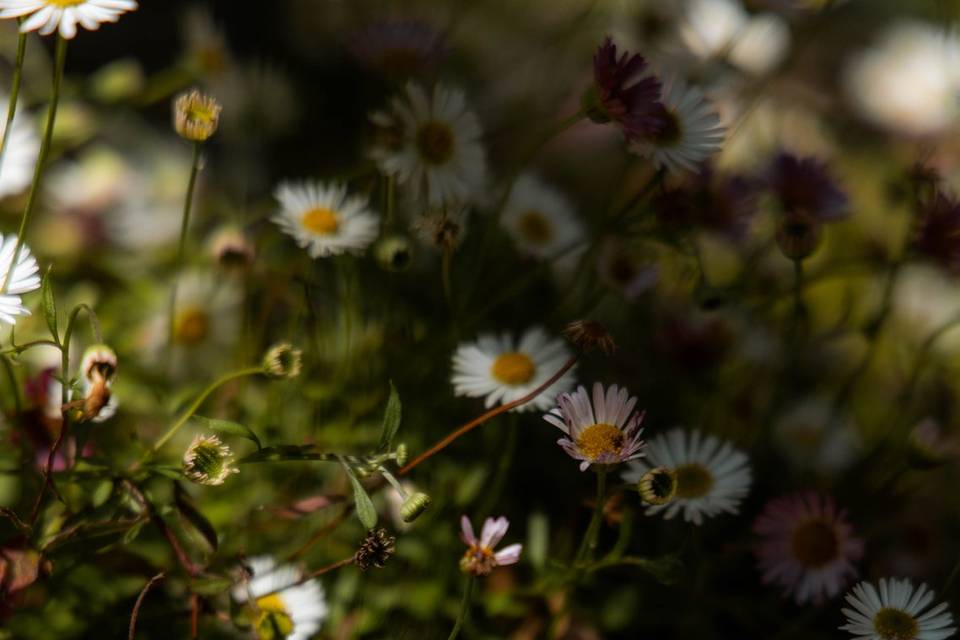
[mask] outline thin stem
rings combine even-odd
[[[200,166],[201,150],[201,142],[195,142],[193,146],[193,153],[191,167],[182,216],[175,268],[174,282],[170,297],[168,319],[168,335],[169,345],[172,346],[175,338],[175,310],[179,273],[182,268],[193,198]]]
[[[16,113],[19,92],[21,84],[23,65],[25,53],[27,33],[20,32],[18,40],[15,64],[8,106],[6,122],[0,141],[0,175],[2,175],[3,166],[3,162],[13,121]]]
[[[19,415],[22,411],[22,401],[18,383],[12,366],[8,358],[4,355],[0,355],[0,364],[2,364],[7,377],[14,406],[14,415]]]
[[[452,287],[451,280],[452,259],[453,249],[446,244],[443,248],[441,269],[442,283],[442,288],[445,300],[449,309],[453,309]]]
[[[165,578],[165,572],[160,572],[151,578],[142,589],[136,601],[133,609],[131,615],[128,633],[128,640],[134,640],[138,615],[146,596],[149,591],[156,583]]]
[[[806,314],[806,307],[803,299],[804,275],[803,263],[802,259],[796,259],[793,261],[794,267],[794,310],[793,312],[795,327],[800,329]]]
[[[469,574],[465,587],[459,613],[454,626],[447,640],[455,640],[459,634],[461,628],[468,615],[471,603],[473,589],[476,581],[475,576]]]
[[[576,354],[565,362],[563,366],[547,380],[534,390],[522,397],[490,410],[468,422],[446,436],[425,452],[421,454],[399,470],[398,475],[405,475],[414,468],[427,459],[431,457],[448,446],[457,439],[474,428],[488,421],[494,417],[532,400],[554,384],[558,380],[577,362],[580,354]]]
[[[155,453],[160,450],[165,443],[190,419],[203,403],[216,389],[230,381],[247,376],[259,374],[263,372],[262,367],[257,366],[243,369],[222,376],[207,387],[181,415],[180,417],[171,427],[155,444],[152,448],[150,453]]]
[[[590,558],[597,545],[597,540],[603,513],[606,496],[606,481],[608,470],[606,466],[600,466],[597,470],[597,486],[594,510],[587,530],[579,548],[574,565],[578,566]]]
[[[258,600],[280,592],[294,586],[298,586],[318,577],[335,570],[354,563],[356,558],[356,554],[350,556],[320,568],[303,576],[291,584],[284,586],[267,593],[256,596]]]
[[[27,201],[18,232],[17,242],[5,280],[0,287],[0,292],[6,291],[23,247],[28,223],[35,208],[40,189],[41,182],[51,144],[63,75],[68,41],[62,37],[58,37],[56,46],[54,76],[49,107],[40,149]]]

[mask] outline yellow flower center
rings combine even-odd
[[[47,0],[47,4],[64,8],[83,4],[88,0]]]
[[[280,640],[289,636],[294,630],[294,624],[291,616],[287,611],[282,599],[276,593],[256,599],[256,605],[260,612],[255,626],[258,637],[262,640]]]
[[[533,244],[538,245],[546,245],[552,238],[553,234],[553,230],[547,218],[541,212],[534,210],[529,210],[520,217],[519,224],[519,230],[523,237]]]
[[[714,482],[713,476],[705,467],[698,463],[692,463],[677,467],[675,470],[677,486],[676,491],[676,497],[688,499],[701,497],[707,494],[712,489]]]
[[[491,366],[491,375],[501,383],[512,386],[522,385],[530,381],[535,373],[535,365],[529,356],[518,352],[510,352],[499,355]]]
[[[791,540],[791,547],[793,554],[798,561],[809,568],[818,568],[837,558],[839,549],[839,541],[834,528],[827,523],[819,519],[811,519],[795,527]]]
[[[309,210],[302,215],[302,223],[305,228],[316,235],[328,235],[336,232],[339,228],[340,224],[338,214],[329,208],[318,207]]]
[[[916,640],[918,632],[918,625],[916,620],[910,615],[905,612],[895,608],[885,607],[878,611],[873,620],[875,629],[878,635],[885,640]]]
[[[445,164],[453,156],[455,139],[453,133],[448,125],[437,121],[431,121],[421,126],[417,133],[416,142],[420,155],[427,163],[437,165]]]
[[[174,335],[177,341],[186,344],[195,344],[201,342],[208,336],[210,327],[210,319],[205,310],[197,307],[188,307],[180,312],[177,317],[174,324]]]
[[[598,423],[588,427],[581,432],[576,443],[579,450],[585,457],[591,460],[596,460],[606,454],[618,454],[622,451],[625,441],[624,433],[615,425],[604,423]]]

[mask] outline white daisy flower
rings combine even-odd
[[[25,120],[25,116],[18,110],[13,120],[12,127],[7,138],[7,145],[0,160],[0,198],[19,193],[25,189],[31,182],[40,146],[38,138],[34,130]],[[0,121],[0,136],[5,130],[7,120],[4,116]],[[9,100],[8,96],[0,94],[0,105],[7,105]]]
[[[570,249],[583,239],[584,232],[583,227],[568,199],[558,191],[532,175],[524,175],[516,180],[502,214],[502,225],[521,251],[540,259],[550,259],[567,252],[564,257],[574,254]]]
[[[509,334],[482,334],[476,341],[459,345],[452,358],[453,368],[452,382],[457,396],[485,397],[485,405],[488,409],[496,404],[505,404],[524,396],[543,384],[562,367],[572,354],[562,339],[551,339],[541,327],[529,328],[517,341]],[[545,410],[552,406],[556,395],[571,388],[573,383],[572,367],[554,384],[534,399],[514,409],[516,411]]]
[[[275,633],[278,629],[286,640],[308,640],[319,630],[329,611],[322,586],[318,580],[314,579],[298,584],[303,578],[302,572],[290,565],[278,566],[273,558],[266,556],[250,558],[247,563],[253,574],[248,583],[235,586],[232,591],[233,598],[240,604],[250,603],[255,610],[254,627],[260,637],[276,637]]]
[[[910,580],[880,579],[878,589],[870,582],[860,582],[845,598],[854,609],[842,608],[849,622],[839,629],[852,633],[853,637],[870,640],[942,640],[955,634],[956,628],[952,626],[953,618],[946,603],[941,603],[924,612],[934,599],[934,593],[923,583],[916,590]]]
[[[575,392],[561,394],[558,398],[559,405],[543,416],[546,421],[560,429],[569,436],[558,440],[558,444],[573,458],[581,461],[580,470],[584,472],[591,464],[606,465],[616,464],[644,456],[645,443],[641,439],[644,412],[633,412],[638,398],[629,395],[627,389],[612,385],[605,391],[600,382],[593,385],[593,403],[584,387],[580,386]]]
[[[717,113],[699,88],[688,86],[678,78],[667,78],[663,83],[661,101],[664,108],[662,115],[665,124],[662,130],[652,137],[634,142],[630,147],[633,152],[643,157],[649,157],[658,166],[673,172],[696,171],[698,166],[721,148],[724,138],[724,128]]]
[[[42,35],[49,35],[59,30],[60,36],[66,39],[71,39],[76,36],[78,24],[88,30],[97,30],[100,24],[108,22],[116,22],[123,13],[136,10],[138,6],[137,0],[0,0],[0,18],[24,18],[20,28],[23,33],[38,31]]]
[[[690,0],[686,6],[686,14],[683,21],[679,26],[679,36],[688,49],[698,57],[707,58],[723,54],[736,42],[739,35],[748,22],[749,15],[737,0]]]
[[[486,182],[485,152],[480,142],[482,132],[478,117],[467,107],[465,97],[461,91],[435,86],[431,99],[418,85],[408,83],[404,98],[393,98],[390,112],[375,112],[370,119],[385,130],[385,139],[369,153],[384,174],[396,176],[399,183],[410,188],[414,198],[424,201],[433,208],[466,203]]]
[[[646,512],[649,516],[663,512],[665,519],[671,519],[682,511],[685,521],[701,526],[704,516],[713,517],[724,512],[734,514],[738,512],[739,504],[749,491],[752,478],[747,456],[728,443],[712,436],[703,437],[699,431],[688,432],[682,429],[675,429],[648,442],[646,458],[630,464],[630,469],[622,474],[623,479],[631,483],[637,483],[649,469],[661,467],[674,471],[676,479],[675,499],[666,504],[649,506]]]
[[[11,273],[11,268],[17,243],[17,237],[13,234],[6,236],[0,233],[0,320],[14,326],[17,316],[30,315],[29,311],[23,306],[20,295],[40,288],[41,280],[38,274],[39,269],[36,260],[26,245],[22,246],[16,264]]]
[[[836,474],[849,467],[861,453],[862,442],[854,424],[845,416],[837,413],[832,399],[817,396],[803,399],[791,406],[775,420],[773,427],[774,445],[785,458],[798,469],[811,470],[824,475]]]
[[[324,257],[346,253],[360,254],[375,240],[379,231],[379,222],[376,215],[369,210],[367,199],[357,196],[348,196],[346,187],[338,184],[325,185],[319,182],[284,182],[277,187],[274,193],[282,208],[272,219],[286,234],[293,237],[299,246],[306,249],[312,258]]]

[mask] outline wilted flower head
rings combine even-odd
[[[222,107],[214,97],[201,93],[198,89],[194,89],[177,97],[174,103],[173,113],[174,117],[174,127],[177,133],[185,139],[194,142],[202,142],[210,138],[217,130]]]
[[[591,320],[578,320],[567,324],[562,333],[578,350],[586,354],[595,349],[599,349],[606,355],[612,355],[616,348],[616,344],[612,336],[602,323]]]
[[[782,211],[787,214],[801,212],[821,222],[830,222],[848,216],[848,198],[833,179],[824,163],[812,157],[799,157],[783,151],[772,160],[768,178],[768,183],[779,203]]]
[[[593,93],[585,97],[586,102],[596,101],[596,105],[588,105],[588,115],[596,122],[615,122],[622,130],[628,141],[635,141],[659,132],[663,124],[659,116],[660,81],[654,76],[642,76],[648,65],[641,55],[624,52],[618,59],[616,46],[608,36],[593,57],[594,77]]]
[[[761,537],[756,553],[764,582],[778,584],[801,605],[807,602],[822,604],[825,599],[837,596],[848,581],[857,575],[853,564],[862,558],[864,549],[863,540],[854,536],[852,527],[843,510],[838,510],[831,498],[810,492],[778,498],[768,503],[753,525],[753,531]]]
[[[217,436],[208,436],[196,435],[183,456],[183,472],[191,480],[200,484],[215,486],[223,484],[227,477],[235,473],[239,473],[239,469],[232,467],[233,455],[229,447],[221,442]]]
[[[371,567],[383,568],[388,560],[395,552],[396,537],[389,535],[386,529],[381,528],[369,531],[354,558],[354,562],[361,570],[365,571]]]
[[[85,379],[90,382],[93,382],[100,379],[108,381],[112,380],[117,371],[118,363],[116,353],[108,346],[104,344],[95,344],[88,347],[85,351],[81,361],[80,370]]]
[[[236,268],[243,269],[248,267],[253,263],[255,255],[255,249],[253,244],[244,232],[240,229],[232,225],[223,227],[215,232],[209,242],[210,252],[218,264],[225,269],[232,269]]]
[[[300,374],[302,366],[302,350],[294,348],[290,343],[280,343],[270,348],[266,353],[263,360],[263,366],[266,373],[272,377],[280,379],[284,379],[295,378]]]
[[[937,192],[932,199],[922,206],[913,245],[917,252],[955,273],[960,273],[960,203],[953,197],[942,192]]]
[[[479,540],[475,535],[470,521],[465,515],[461,517],[461,538],[468,548],[460,562],[461,571],[477,576],[488,575],[496,567],[518,563],[522,548],[522,544],[512,544],[499,551],[493,551],[509,529],[509,521],[504,517],[495,518],[489,517],[485,520]]]
[[[57,31],[63,39],[72,39],[77,34],[77,24],[88,30],[97,30],[102,23],[117,21],[121,14],[138,9],[137,0],[0,0],[0,19],[23,18],[20,27],[21,32],[39,31],[40,35],[49,35]]]
[[[432,25],[422,20],[407,18],[384,18],[372,21],[361,28],[350,39],[349,48],[356,59],[366,68],[393,77],[408,77],[427,72],[433,69],[445,54],[444,35]]]
[[[586,470],[591,464],[611,465],[642,457],[645,444],[641,439],[643,412],[637,413],[633,411],[638,399],[630,395],[626,389],[612,384],[606,391],[598,381],[593,387],[593,403],[582,385],[572,393],[562,393],[558,398],[559,405],[543,416],[545,420],[562,430],[568,436],[558,440],[558,444],[573,458],[581,461],[580,470]]]

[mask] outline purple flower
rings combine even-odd
[[[773,160],[769,175],[769,185],[786,214],[806,214],[821,222],[830,222],[846,217],[848,213],[848,200],[829,173],[825,164],[814,158],[801,158],[783,151]]]
[[[625,52],[618,58],[616,46],[608,36],[594,55],[594,87],[600,113],[591,115],[596,121],[597,114],[601,117],[600,121],[615,121],[622,129],[628,141],[636,141],[658,133],[664,124],[661,117],[662,108],[659,103],[661,84],[655,76],[641,77],[648,65],[642,55]]]
[[[478,576],[489,574],[494,567],[514,564],[518,562],[522,549],[522,544],[513,544],[495,552],[494,549],[504,536],[509,528],[509,521],[503,516],[496,518],[488,517],[484,523],[480,538],[476,538],[471,522],[464,514],[461,518],[461,539],[469,547],[460,562],[460,566],[463,571]]]

